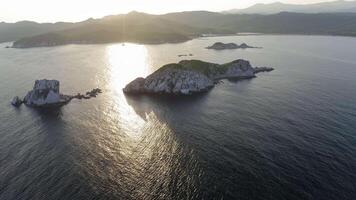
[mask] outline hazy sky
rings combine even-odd
[[[133,10],[157,14],[177,11],[190,10],[203,10],[218,11],[235,8],[244,8],[257,3],[270,3],[278,0],[0,0],[0,21],[13,22],[23,20],[31,20],[41,22],[70,21],[80,21],[92,17],[96,18],[112,14],[126,13]],[[281,2],[299,4],[303,4],[330,1],[331,0],[281,0]]]

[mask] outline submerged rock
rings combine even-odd
[[[169,64],[164,66],[146,78],[139,77],[127,85],[123,90],[125,93],[138,94],[146,93],[151,94],[168,94],[185,95],[208,91],[210,89],[221,79],[229,78],[238,79],[255,78],[255,68],[252,67],[248,61],[239,59],[232,62],[221,65],[197,60],[184,60],[176,64]]]
[[[255,48],[259,48],[257,47],[250,46],[245,43],[244,43],[240,45],[233,43],[227,43],[217,42],[215,43],[211,46],[207,47],[207,49],[221,50],[230,49],[238,49]]]

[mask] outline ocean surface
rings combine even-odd
[[[147,45],[128,44],[72,45],[47,48],[17,49],[5,49],[6,44],[0,44],[0,200],[99,200],[122,199],[132,200],[173,199],[209,199],[228,200],[232,199],[281,200],[307,199],[314,200],[356,200],[356,37],[258,35],[254,36],[219,37],[201,38],[179,44]],[[138,96],[130,97],[124,95],[121,90],[127,83],[139,76],[146,76],[164,64],[187,59],[197,59],[219,63],[224,63],[241,58],[249,60],[253,66],[275,67],[275,71],[258,74],[258,78],[236,82],[225,80],[208,93],[184,98]],[[44,78],[61,80],[61,93],[68,94],[83,93],[99,86],[104,91],[97,98],[86,100],[74,100],[66,106],[54,111],[37,110],[23,106],[15,108],[9,103],[14,96],[24,96],[33,86],[35,80]],[[246,43],[264,49],[229,50],[217,51],[203,48],[219,41],[226,42]],[[191,57],[178,57],[178,55],[192,53]]]

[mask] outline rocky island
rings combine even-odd
[[[17,96],[13,98],[11,104],[17,107],[23,103],[28,106],[35,107],[59,107],[64,105],[70,102],[73,98],[81,99],[83,98],[88,99],[92,97],[96,97],[98,93],[101,93],[101,90],[98,88],[94,89],[91,91],[86,93],[86,95],[82,95],[79,93],[76,95],[65,95],[60,93],[60,82],[57,80],[50,80],[44,79],[42,80],[36,80],[34,85],[33,90],[29,91],[26,96],[22,100]]]
[[[198,60],[184,60],[178,63],[165,65],[152,74],[145,78],[140,77],[130,83],[123,89],[124,93],[131,94],[165,94],[184,95],[188,95],[196,93],[205,92],[214,87],[215,84],[221,79],[245,79],[254,78],[256,73],[273,70],[273,68],[265,67],[252,67],[249,61],[240,59],[222,65]]]
[[[247,45],[246,43],[241,43],[243,44],[239,45],[235,43],[227,43],[217,42],[212,45],[213,46],[205,47],[208,49],[220,50],[231,49],[241,49],[254,48],[258,48],[260,47],[255,47]]]

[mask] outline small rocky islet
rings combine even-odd
[[[83,95],[79,93],[75,95],[65,95],[60,93],[60,82],[57,80],[50,80],[44,79],[42,80],[36,80],[33,89],[27,93],[27,95],[22,99],[17,96],[12,99],[11,104],[18,107],[22,104],[32,107],[42,108],[53,107],[59,107],[64,105],[68,103],[73,99],[89,99],[96,96],[100,93],[102,93],[101,89],[97,88],[90,91]]]
[[[235,43],[227,43],[217,42],[215,43],[211,46],[206,47],[206,49],[220,50],[235,49],[239,49],[256,48],[262,48],[260,47],[256,47],[250,46],[245,43],[243,43],[240,45],[239,45]]]
[[[268,67],[252,67],[249,61],[240,59],[222,65],[198,60],[184,60],[178,63],[165,65],[147,77],[145,78],[140,77],[127,84],[123,91],[125,94],[162,94],[185,95],[192,95],[190,94],[205,92],[212,88],[222,79],[248,79],[256,77],[256,74],[262,72],[268,72],[275,69]]]
[[[256,74],[262,72],[268,72],[275,69],[268,67],[252,67],[249,61],[239,59],[222,65],[198,60],[184,60],[177,63],[169,64],[165,65],[147,77],[145,78],[140,77],[127,84],[123,91],[125,94],[157,94],[180,95],[189,95],[197,93],[207,92],[217,84],[222,79],[248,79],[256,77]],[[98,88],[93,89],[83,94],[70,95],[60,94],[60,82],[57,80],[50,80],[44,79],[42,80],[36,80],[32,90],[28,92],[26,96],[22,99],[18,96],[14,97],[11,103],[14,106],[18,107],[23,104],[31,107],[42,108],[46,108],[59,107],[67,104],[73,99],[89,99],[97,96],[102,90]]]

